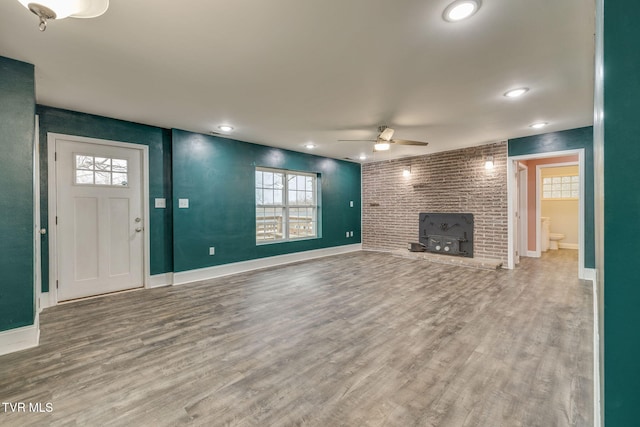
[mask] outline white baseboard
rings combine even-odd
[[[40,312],[46,308],[52,306],[51,301],[51,297],[49,292],[44,292],[40,294],[39,303],[39,312]]]
[[[539,252],[535,251],[527,251],[526,256],[529,257],[539,258],[541,256]]]
[[[595,287],[596,275],[596,270],[592,268],[584,268],[584,273],[582,278],[580,279],[587,280],[591,280],[594,284]]]
[[[40,333],[39,326],[39,315],[36,314],[33,325],[18,328],[0,332],[0,355],[2,355],[31,348],[38,346]]]
[[[169,272],[167,273],[159,274],[150,276],[150,279],[146,288],[155,288],[160,287],[169,286],[173,284],[174,277],[174,273]]]
[[[328,256],[341,254],[363,250],[361,244],[354,244],[287,254],[245,261],[205,268],[173,273],[174,285],[179,285],[204,280],[271,267]]]
[[[577,250],[579,249],[579,245],[576,243],[567,243],[559,242],[558,247],[561,249],[572,249]]]

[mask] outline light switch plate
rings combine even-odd
[[[189,199],[185,198],[183,199],[178,199],[179,205],[178,207],[181,208],[189,208]]]
[[[350,201],[350,207],[353,207],[354,206],[354,202],[352,201]]]
[[[166,208],[166,199],[164,198],[155,198],[155,208]]]

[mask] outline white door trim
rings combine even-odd
[[[150,275],[150,263],[149,256],[150,252],[149,201],[149,148],[145,145],[121,142],[54,133],[49,132],[47,136],[48,160],[48,220],[49,242],[49,294],[51,306],[57,305],[58,299],[56,283],[57,277],[57,240],[56,231],[57,193],[57,184],[55,162],[56,143],[57,139],[89,144],[95,144],[139,150],[141,154],[142,164],[142,193],[144,241],[143,246],[143,278],[144,288],[148,288],[151,282]]]
[[[544,158],[561,157],[573,155],[578,155],[578,163],[580,179],[579,208],[579,219],[578,248],[579,268],[578,275],[580,279],[585,279],[584,256],[585,251],[584,242],[584,227],[585,221],[584,216],[585,200],[585,151],[583,147],[580,149],[575,149],[551,152],[514,156],[508,156],[507,166],[508,216],[508,259],[507,268],[514,269],[514,235],[513,200],[515,181],[514,170],[517,170],[517,162],[525,160],[531,160]],[[538,201],[536,209],[536,229],[537,233],[536,246],[536,252],[539,257],[540,253],[540,211],[539,194],[535,197]],[[539,169],[537,166],[536,171],[537,178],[539,181]],[[542,166],[551,166],[551,164]],[[559,163],[555,165],[563,165]]]

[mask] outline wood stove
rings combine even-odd
[[[419,241],[423,244],[426,251],[450,255],[469,257],[473,258],[473,243],[474,223],[473,214],[467,213],[420,213],[419,222]]]

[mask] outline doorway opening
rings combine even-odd
[[[548,237],[547,231],[553,234],[552,245],[578,250],[578,278],[585,279],[584,252],[584,149],[562,151],[509,157],[508,164],[508,254],[508,268],[514,268],[518,263],[521,256],[540,258],[545,248]],[[566,222],[566,213],[560,213],[559,206],[577,205],[577,217],[572,229]],[[553,217],[548,215],[556,216],[556,225],[553,227]],[[575,169],[565,169],[571,167]]]

